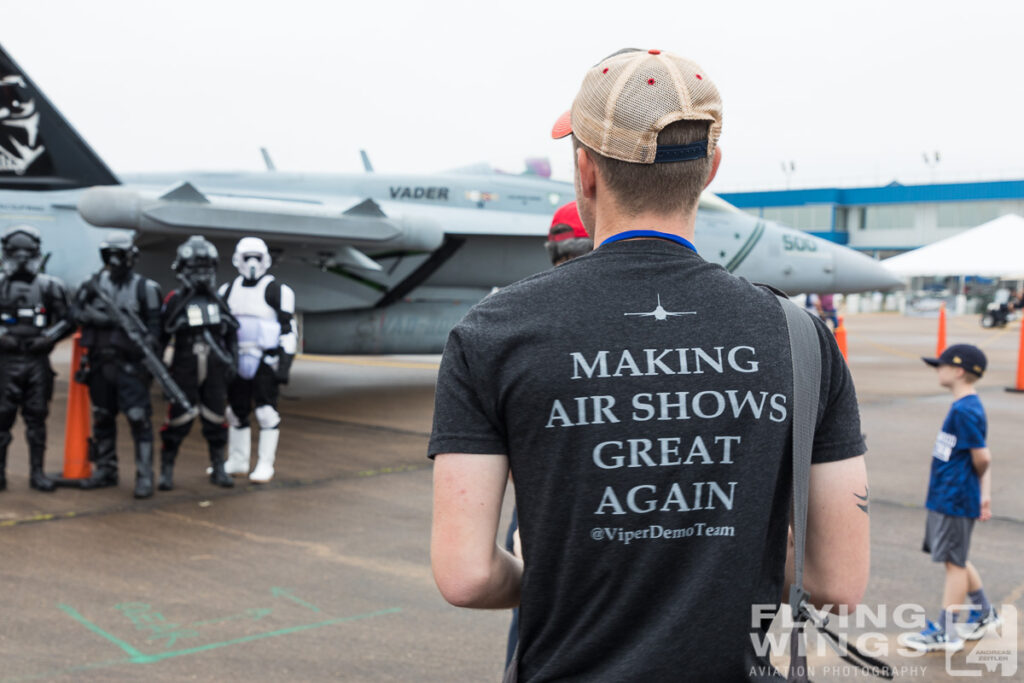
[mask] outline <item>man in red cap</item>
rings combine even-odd
[[[549,233],[545,246],[553,266],[557,266],[593,250],[593,241],[583,225],[578,212],[576,202],[574,201],[559,208],[554,214]]]

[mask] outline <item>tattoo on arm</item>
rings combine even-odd
[[[863,504],[859,503],[855,504],[866,514],[869,514],[869,491],[867,486],[865,486],[865,491],[863,496],[855,493],[853,495],[858,499],[863,502]]]

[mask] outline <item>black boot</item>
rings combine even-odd
[[[176,452],[163,449],[161,452],[161,462],[160,475],[158,487],[160,491],[168,491],[173,490],[173,474],[174,464],[176,457]]]
[[[211,446],[209,447],[211,467],[210,480],[212,484],[226,488],[234,487],[234,482],[231,476],[227,474],[224,469],[224,446]]]
[[[139,499],[151,497],[154,493],[153,480],[153,441],[143,441],[135,443],[135,452],[136,482],[134,492],[134,497]]]
[[[80,488],[89,490],[98,488],[118,486],[118,476],[116,446],[114,438],[89,439],[89,454],[93,470],[92,475],[88,478],[80,481]]]
[[[53,492],[56,487],[55,483],[44,474],[44,448],[36,447],[30,447],[30,477],[29,482],[30,488],[44,492]]]
[[[0,491],[6,490],[7,486],[5,471],[6,471],[7,448],[10,442],[11,438],[9,433],[0,434]]]

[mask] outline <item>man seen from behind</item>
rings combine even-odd
[[[457,606],[484,608],[520,607],[519,648],[513,663],[520,681],[677,681],[774,680],[770,662],[754,650],[762,625],[751,617],[756,606],[777,605],[784,593],[791,483],[789,446],[792,373],[785,316],[775,295],[703,260],[693,239],[699,196],[718,170],[722,110],[718,92],[706,73],[694,62],[656,50],[622,50],[589,69],[572,109],[555,124],[554,137],[573,136],[576,192],[579,213],[596,246],[595,251],[505,288],[476,305],[450,334],[439,373],[430,455],[435,458],[432,568],[443,597]],[[804,585],[816,604],[854,605],[860,600],[868,576],[867,484],[855,391],[847,369],[825,324],[815,321],[822,355],[822,380],[813,456]],[[509,469],[515,481],[523,561],[494,543]]]

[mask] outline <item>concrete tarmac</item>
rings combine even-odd
[[[276,477],[270,485],[256,486],[238,478],[235,489],[220,489],[207,482],[205,445],[195,425],[178,460],[175,490],[143,501],[132,500],[133,466],[126,422],[120,422],[121,485],[116,488],[43,494],[27,488],[27,455],[19,425],[8,459],[9,490],[0,494],[0,681],[185,680],[208,681],[500,681],[508,622],[508,613],[455,609],[440,598],[429,570],[431,468],[426,457],[437,357],[309,357],[298,360],[281,402],[282,434]],[[921,605],[933,619],[941,596],[943,571],[920,551],[930,449],[950,399],[918,357],[934,354],[936,319],[877,314],[849,318],[850,365],[856,381],[870,453],[873,572],[865,601],[875,612],[884,604],[886,624],[853,623],[842,631],[885,657],[905,680],[945,681],[976,670],[984,680],[1024,680],[1024,626],[1002,636],[1012,644],[1012,661],[989,673],[971,652],[997,642],[992,635],[947,661],[942,655],[912,656],[899,653],[893,610],[903,604]],[[949,343],[976,343],[990,356],[990,370],[978,387],[988,413],[994,462],[993,521],[976,526],[971,553],[993,602],[1024,609],[1024,500],[1017,491],[1024,476],[1024,395],[1003,392],[1015,379],[1019,327],[984,331],[973,317],[950,318]],[[65,344],[54,355],[58,381],[50,423],[50,471],[60,470],[69,354]],[[865,680],[832,655],[811,656],[815,681]]]

